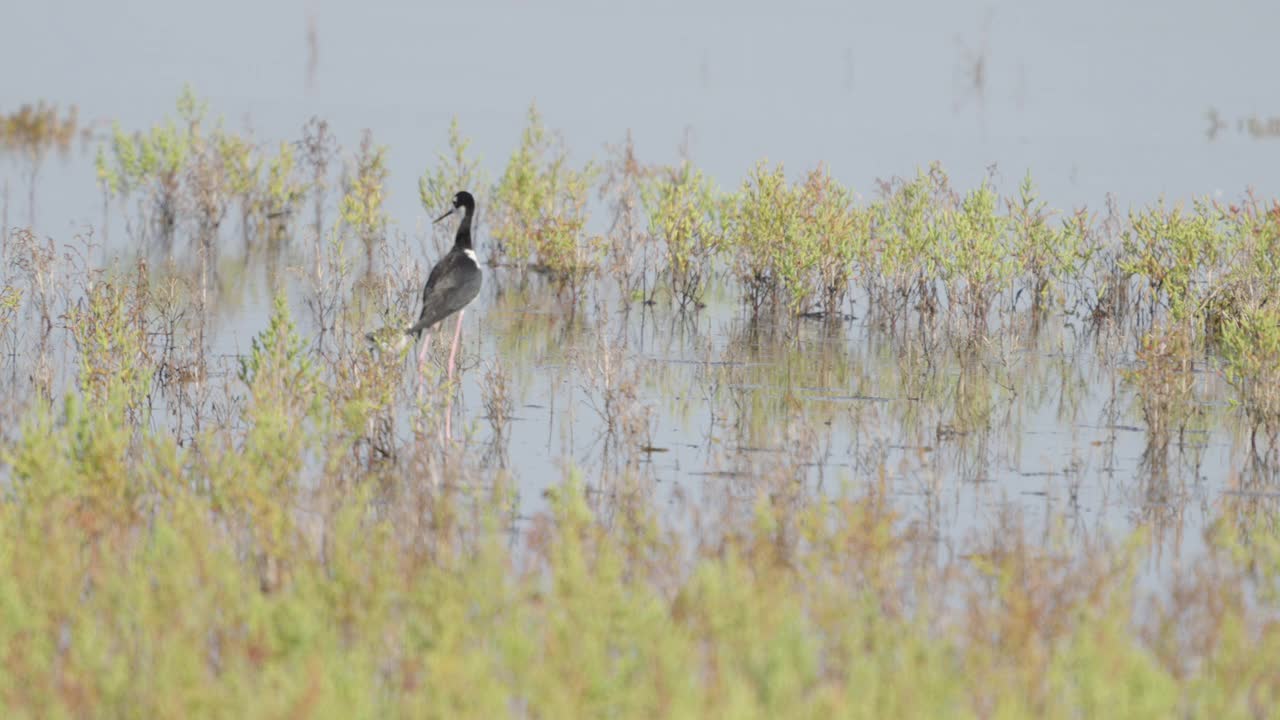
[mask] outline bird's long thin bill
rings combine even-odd
[[[447,217],[451,215],[455,212],[456,208],[450,210],[439,217],[433,221],[433,224],[439,222]]]

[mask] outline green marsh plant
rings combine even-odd
[[[1014,246],[1022,284],[1017,292],[1029,295],[1032,313],[1038,317],[1051,307],[1051,297],[1057,290],[1060,294],[1063,284],[1078,276],[1081,264],[1087,262],[1094,248],[1090,247],[1089,217],[1086,210],[1078,211],[1054,223],[1055,212],[1050,210],[1047,203],[1040,199],[1029,171],[1020,184],[1018,198],[1006,200],[1010,230],[1014,235]]]
[[[282,142],[278,145],[277,152],[265,161],[266,169],[263,186],[260,190],[258,220],[260,229],[258,235],[267,238],[270,248],[279,248],[290,238],[291,224],[310,187],[302,177],[302,169],[298,163],[293,143]]]
[[[836,181],[825,167],[817,167],[796,184],[789,184],[781,164],[770,169],[764,163],[756,166],[724,212],[724,242],[732,254],[734,271],[753,317],[758,317],[766,307],[785,310],[790,316],[821,316],[840,319],[860,262],[870,247],[872,216],[869,211],[856,205],[853,192]]]
[[[467,189],[477,198],[478,212],[488,207],[489,182],[480,158],[470,155],[472,140],[463,135],[456,115],[451,120],[448,132],[448,152],[438,154],[435,163],[420,176],[418,183],[420,203],[431,220],[451,207],[452,198],[459,190]],[[451,245],[452,235],[446,226],[435,226],[441,239],[447,233]],[[473,233],[478,233],[480,217],[473,219]]]
[[[812,269],[808,277],[795,284],[792,294],[792,305],[811,314],[820,314],[830,319],[842,319],[844,306],[860,259],[865,256],[871,233],[871,213],[857,206],[853,192],[833,179],[826,167],[820,167],[810,172],[799,189],[803,227],[800,234],[801,250],[812,257]]]
[[[113,401],[122,404],[125,415],[136,423],[142,420],[144,407],[152,390],[152,383],[157,365],[150,342],[147,317],[150,301],[144,284],[130,282],[130,276],[101,276],[87,283],[85,299],[66,314],[66,321],[80,355],[80,391],[91,406],[109,406]]]
[[[113,128],[109,154],[105,148],[100,148],[96,162],[98,179],[107,195],[127,202],[136,194],[138,198],[139,220],[138,229],[144,239],[156,238],[167,252],[171,252],[180,212],[181,186],[188,157],[192,151],[193,136],[198,137],[207,107],[187,86],[177,100],[178,119],[170,118],[146,131],[128,135],[117,123]]]
[[[978,188],[964,195],[956,208],[945,213],[939,241],[933,248],[940,279],[946,290],[948,310],[959,320],[966,333],[977,335],[986,330],[991,307],[996,298],[1009,289],[1017,271],[1015,251],[1007,217],[999,213],[999,196],[985,180]]]
[[[661,272],[673,304],[682,311],[701,307],[708,280],[715,268],[722,241],[719,222],[720,202],[711,181],[686,161],[677,167],[660,169],[656,176],[642,186],[641,196],[644,209],[649,219],[649,234],[658,241],[663,249],[664,263]]]
[[[1197,400],[1195,365],[1198,347],[1190,324],[1183,322],[1171,322],[1151,330],[1141,338],[1141,344],[1136,356],[1136,367],[1123,374],[1136,390],[1138,405],[1147,427],[1148,445],[1158,447],[1166,446],[1175,431],[1181,438],[1187,429],[1193,427],[1203,411]]]
[[[531,105],[519,146],[510,159],[493,192],[492,230],[495,262],[510,264],[518,270],[533,269],[546,273],[560,287],[569,289],[576,299],[583,286],[583,282],[598,267],[604,244],[600,238],[588,237],[585,230],[588,217],[587,201],[596,173],[592,164],[579,169],[570,164],[567,151],[545,127],[536,106]]]
[[[253,220],[257,211],[258,196],[264,159],[248,138],[234,133],[220,132],[215,136],[217,162],[222,175],[221,181],[230,202],[235,202],[239,208],[240,229],[245,242],[246,251],[252,246],[254,234]]]
[[[1166,310],[1174,321],[1199,318],[1209,296],[1213,278],[1226,250],[1221,229],[1203,201],[1198,201],[1190,211],[1179,204],[1170,209],[1162,201],[1153,207],[1130,212],[1129,227],[1123,232],[1121,269],[1144,281],[1150,315],[1154,316],[1157,309]]]
[[[798,198],[789,185],[781,164],[771,168],[763,162],[756,165],[744,181],[724,219],[726,241],[733,250],[733,269],[752,315],[758,318],[767,307],[777,307],[782,299],[784,284],[789,277],[794,280],[810,260],[796,251],[800,230],[800,211]]]
[[[177,101],[177,115],[143,132],[127,133],[116,124],[109,143],[99,148],[95,164],[98,180],[106,198],[119,200],[126,208],[126,227],[141,239],[157,241],[166,254],[173,254],[175,236],[189,219],[197,246],[210,254],[229,207],[239,205],[242,231],[246,239],[266,237],[276,244],[287,235],[289,221],[309,188],[299,177],[292,144],[282,142],[276,154],[267,156],[247,137],[225,129],[221,121],[209,123],[207,105],[187,86]],[[128,204],[135,203],[136,213],[130,214]]]
[[[1202,310],[1206,333],[1210,339],[1216,339],[1224,323],[1250,310],[1265,305],[1280,284],[1280,203],[1262,201],[1251,192],[1238,203],[1222,204],[1218,202],[1202,205],[1203,211],[1211,214],[1221,229],[1223,246],[1221,268],[1209,278],[1213,286],[1207,290]]]
[[[1236,391],[1237,402],[1253,425],[1273,435],[1280,430],[1280,308],[1269,306],[1241,310],[1237,316],[1225,322],[1222,328],[1220,341],[1227,381]]]
[[[62,114],[56,105],[41,101],[35,105],[24,104],[15,111],[0,115],[0,152],[20,157],[26,166],[28,193],[28,222],[34,225],[36,209],[36,187],[39,174],[49,153],[55,151],[65,157],[80,131],[77,107],[72,105]]]
[[[936,314],[939,304],[935,280],[937,276],[937,248],[946,230],[945,215],[955,205],[948,179],[940,166],[934,165],[926,172],[920,171],[912,180],[896,179],[880,182],[879,199],[869,208],[872,215],[872,237],[862,264],[872,313],[879,323],[891,327],[901,327],[913,312],[927,318]]]
[[[385,209],[385,184],[389,174],[386,164],[387,146],[374,144],[371,131],[365,130],[361,143],[344,182],[344,194],[339,208],[342,220],[364,247],[368,264],[372,265],[375,250],[384,241],[388,221]]]

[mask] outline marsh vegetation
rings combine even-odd
[[[96,156],[105,222],[68,237],[29,226],[6,228],[0,250],[0,701],[12,716],[793,716],[1274,717],[1280,696],[1280,533],[1277,522],[1280,415],[1280,202],[1262,196],[1056,209],[1028,175],[1010,183],[998,171],[972,187],[958,187],[941,166],[901,169],[873,188],[847,188],[830,169],[762,161],[732,183],[710,178],[686,151],[671,165],[647,164],[629,133],[594,159],[575,158],[536,107],[507,162],[486,166],[456,122],[419,178],[395,178],[374,135],[340,138],[315,118],[292,141],[233,130],[189,90],[169,117],[146,129],[115,128]],[[413,318],[427,268],[448,242],[448,231],[387,216],[387,193],[411,193],[415,184],[427,215],[464,187],[479,198],[477,252],[488,276],[465,326],[460,379],[445,384],[439,344],[422,394],[405,354],[369,352],[364,333]],[[444,413],[464,432],[444,440]]]

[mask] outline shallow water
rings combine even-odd
[[[1203,549],[1202,533],[1224,499],[1272,502],[1255,484],[1274,480],[1273,470],[1249,463],[1249,436],[1228,405],[1229,392],[1213,368],[1199,373],[1210,431],[1190,430],[1165,448],[1152,448],[1125,371],[1133,365],[1130,335],[1083,330],[1076,319],[1056,312],[1033,330],[1026,313],[1005,314],[978,346],[957,349],[952,338],[929,342],[918,330],[895,332],[867,320],[865,296],[854,301],[855,315],[836,322],[752,323],[732,297],[720,297],[695,314],[623,300],[611,279],[601,276],[575,305],[537,276],[489,268],[483,295],[468,309],[463,326],[460,387],[450,406],[458,450],[473,459],[477,477],[502,475],[514,482],[516,524],[545,508],[545,492],[575,468],[602,497],[637,485],[669,498],[752,498],[760,483],[792,479],[773,491],[812,494],[883,484],[895,499],[903,520],[934,537],[944,555],[962,554],[1010,514],[1038,533],[1116,539],[1141,526],[1156,534],[1153,574]],[[153,397],[152,423],[196,444],[203,429],[234,426],[238,361],[269,316],[267,264],[253,260],[239,277],[231,269],[244,260],[224,257],[209,323],[207,377],[163,384]],[[59,325],[43,344],[30,317],[25,332],[14,332],[3,376],[11,408],[35,401],[32,368],[50,367],[53,388],[74,388],[75,346]],[[305,273],[311,259],[302,242],[280,263],[278,281],[288,288],[295,316],[318,354],[359,347],[364,328],[340,325],[321,338]],[[417,395],[415,361],[403,361],[401,392],[391,433],[403,448],[415,443],[419,400],[437,409],[450,401],[439,382],[453,320],[437,330],[426,395]],[[400,283],[411,304],[426,266],[415,266],[403,279],[380,263],[347,301],[379,302],[369,284]],[[504,375],[510,406],[503,423],[495,422],[484,399],[496,367]],[[174,352],[176,366],[194,359],[190,338]]]
[[[147,127],[170,112],[181,83],[188,80],[232,126],[249,125],[264,142],[292,138],[311,114],[327,118],[348,150],[364,126],[391,149],[389,213],[398,236],[375,264],[371,306],[394,297],[405,314],[440,246],[429,241],[413,184],[443,146],[448,118],[456,114],[494,176],[516,141],[528,101],[534,98],[581,159],[632,129],[647,160],[667,161],[685,136],[694,160],[727,188],[766,155],[798,170],[825,161],[838,178],[869,194],[876,178],[912,174],[921,164],[940,159],[967,186],[995,167],[1006,190],[1030,167],[1051,205],[1067,207],[1117,194],[1123,207],[1160,196],[1280,191],[1280,173],[1264,134],[1248,130],[1274,103],[1243,68],[1270,66],[1274,45],[1263,36],[1278,9],[1259,3],[1246,23],[1216,8],[1138,8],[1009,8],[940,4],[930,14],[899,8],[687,10],[674,6],[619,17],[595,9],[493,4],[474,10],[464,34],[442,26],[438,9],[406,3],[365,9],[317,2],[289,9],[232,3],[209,9],[133,6],[126,12],[77,7],[73,24],[55,2],[14,7],[20,31],[0,47],[0,65],[31,69],[0,78],[0,98],[75,103],[100,129],[116,118],[128,129]],[[1198,374],[1210,431],[1187,433],[1165,449],[1153,449],[1123,372],[1134,363],[1135,339],[1122,331],[1094,335],[1078,318],[1053,313],[1034,331],[1024,314],[1007,314],[984,345],[964,354],[874,324],[863,296],[845,321],[756,326],[746,320],[729,287],[692,316],[625,300],[608,277],[597,278],[583,300],[571,305],[544,283],[496,270],[465,317],[462,383],[452,415],[482,467],[515,477],[520,517],[542,508],[544,492],[574,466],[589,478],[638,477],[669,496],[732,494],[758,476],[792,475],[815,493],[851,482],[890,485],[907,522],[920,524],[955,554],[1011,511],[1045,532],[1118,535],[1138,526],[1152,527],[1159,541],[1153,571],[1202,548],[1201,531],[1224,499],[1275,501],[1258,483],[1274,479],[1229,407],[1229,394],[1211,361]],[[268,319],[273,282],[287,287],[304,331],[324,349],[308,277],[316,257],[301,231],[284,257],[241,259],[235,237],[224,238],[205,344],[176,351],[211,361],[207,379],[179,384],[156,400],[156,421],[193,440],[200,425],[232,414],[216,400],[234,383],[236,362]],[[82,251],[91,266],[136,256],[115,204],[104,211],[88,151],[48,162],[39,177],[33,211],[17,164],[3,166],[7,227],[27,221],[62,254],[90,227],[96,244]],[[3,386],[7,411],[29,403],[37,386],[72,387],[72,344],[56,329],[43,346],[29,316],[24,330],[4,339]],[[500,439],[484,408],[486,374],[497,366],[505,373],[513,406]],[[409,391],[395,422],[397,438],[412,441]],[[1192,56],[1176,38],[1187,35],[1220,52]],[[1226,124],[1209,137],[1208,108]],[[60,54],[38,52],[56,32]],[[171,32],[197,23],[202,33]]]

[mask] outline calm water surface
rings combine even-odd
[[[992,174],[1007,193],[1029,169],[1053,207],[1102,206],[1110,193],[1121,206],[1204,195],[1280,194],[1280,140],[1266,133],[1268,118],[1280,114],[1280,89],[1265,81],[1280,55],[1272,37],[1280,7],[1273,4],[1061,3],[1011,4],[651,4],[603,9],[587,3],[351,4],[333,2],[177,4],[145,0],[120,7],[54,1],[6,8],[8,35],[0,48],[0,110],[41,99],[77,106],[94,127],[146,128],[169,114],[183,83],[191,83],[217,116],[267,142],[295,138],[313,114],[329,120],[349,156],[365,127],[390,148],[389,216],[409,261],[378,269],[419,284],[440,249],[424,231],[430,213],[417,202],[416,179],[443,149],[448,121],[455,115],[494,178],[516,143],[532,99],[582,162],[632,131],[643,160],[669,163],[686,142],[691,158],[728,189],[760,158],[783,162],[795,173],[825,162],[838,178],[869,197],[878,178],[909,175],[936,159],[962,188]],[[844,323],[802,322],[798,338],[747,323],[728,288],[691,319],[624,301],[605,279],[572,312],[550,289],[490,275],[464,326],[464,373],[455,416],[475,445],[517,478],[522,516],[542,507],[542,492],[574,465],[590,476],[635,472],[673,495],[723,492],[775,469],[793,473],[818,490],[852,483],[889,482],[907,521],[930,528],[955,553],[1011,510],[1048,532],[1115,533],[1150,525],[1161,540],[1154,570],[1200,548],[1200,531],[1223,499],[1268,494],[1253,484],[1270,474],[1251,460],[1248,434],[1225,419],[1165,452],[1153,452],[1124,371],[1133,365],[1134,341],[1091,336],[1079,320],[1057,314],[1037,333],[1009,326],[967,366],[940,350],[932,367],[895,337],[868,324],[865,297]],[[44,166],[36,187],[35,230],[62,246],[93,227],[93,263],[133,255],[116,206],[105,220],[88,149]],[[225,380],[268,316],[271,293],[262,268],[251,267],[216,311],[207,350]],[[499,448],[484,415],[484,375],[496,361],[508,374],[514,410]],[[9,228],[31,219],[21,166],[0,165]],[[16,393],[29,392],[34,343],[23,340],[10,349],[5,383]],[[1209,414],[1229,419],[1229,393],[1210,361],[1197,376]],[[624,427],[606,433],[605,397],[621,387]],[[70,381],[66,345],[48,355],[64,383]],[[297,309],[306,302],[306,285],[285,272]],[[282,264],[306,266],[306,244],[299,241]]]

